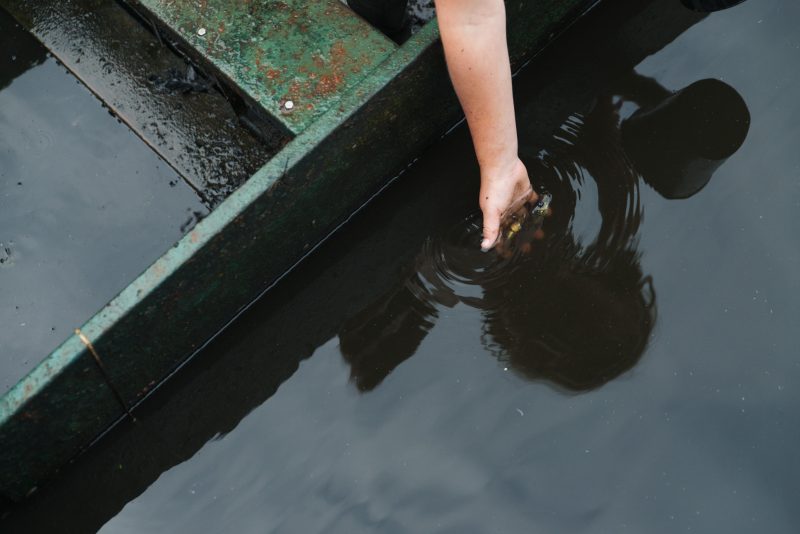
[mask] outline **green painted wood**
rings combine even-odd
[[[40,482],[49,476],[97,437],[99,428],[107,427],[123,415],[123,410],[92,357],[74,337],[68,341],[66,349],[49,357],[6,394],[0,401],[0,442],[3,452],[0,464],[0,494],[8,500],[19,500],[32,492]]]
[[[227,77],[251,100],[258,103],[290,131],[297,135],[339,101],[343,94],[354,87],[396,49],[396,45],[354,14],[337,0],[266,0],[256,1],[234,0],[129,0],[133,5],[145,9]]]
[[[343,90],[337,103],[313,121],[277,155],[87,323],[82,328],[108,367],[112,380],[129,403],[136,403],[274,281],[289,269],[460,118],[460,108],[449,81],[435,23],[430,23],[347,91]],[[84,404],[76,409],[69,400],[75,393],[74,375],[88,356],[85,348],[75,336],[64,343],[0,402],[0,444],[6,452],[0,458],[0,494],[18,500],[88,443],[86,437],[102,433],[116,418],[110,413],[92,419],[93,409]],[[510,49],[513,62],[517,67],[595,0],[521,0],[521,9],[509,19]],[[31,424],[23,424],[27,408],[43,396],[64,400],[49,407],[45,417]],[[36,447],[37,460],[6,443],[40,443],[41,435],[60,435],[58,443]]]

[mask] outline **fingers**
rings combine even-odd
[[[500,220],[505,220],[513,214],[518,213],[525,210],[525,204],[538,197],[531,187],[529,185],[526,190],[521,194],[514,198],[509,206],[507,206]]]
[[[486,252],[495,246],[498,240],[499,236],[501,216],[499,212],[492,210],[488,210],[484,213],[483,224],[483,239],[481,243],[481,251]]]
[[[512,166],[507,166],[495,173],[490,170],[486,172],[482,168],[480,199],[479,203],[483,214],[483,233],[481,247],[482,251],[487,251],[506,240],[507,227],[517,221],[517,228],[513,230],[512,235],[519,231],[521,223],[525,221],[525,204],[534,201],[538,198],[531,186],[527,171],[523,163],[517,158]]]
[[[522,194],[517,196],[512,202],[502,213],[491,209],[484,210],[483,238],[480,249],[484,252],[488,251],[499,243],[503,241],[503,233],[512,221],[521,224],[526,218],[528,214],[526,207],[526,203],[533,202],[538,198],[537,194],[530,187]],[[512,233],[517,233],[517,229]]]

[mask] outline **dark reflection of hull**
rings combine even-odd
[[[62,476],[0,526],[1,531],[94,532],[170,468],[192,457],[208,441],[233,430],[248,413],[269,399],[315,349],[355,323],[368,326],[360,333],[371,337],[367,320],[349,320],[365,313],[381,297],[397,289],[397,280],[408,280],[417,270],[416,258],[434,228],[449,229],[463,221],[474,209],[478,183],[464,177],[476,175],[472,162],[463,162],[468,136],[462,128],[439,144],[437,158],[423,158],[383,199],[379,198],[359,216],[359,223],[323,247],[231,327],[136,411],[139,424],[125,423],[103,439],[94,450],[66,468]],[[568,34],[515,80],[515,87],[529,97],[518,101],[523,146],[532,149],[550,143],[554,132],[576,109],[587,109],[608,83],[666,44],[702,18],[670,0],[615,0],[597,8]],[[601,255],[566,237],[577,202],[574,183],[591,181],[585,169],[558,156],[537,158],[533,153],[526,160],[538,163],[547,186],[554,195],[554,215],[545,222],[545,242],[531,253],[542,263],[542,275],[559,277],[561,262],[584,251],[583,261],[593,266]],[[637,197],[615,191],[615,185],[601,202],[614,204],[603,212],[617,215],[604,221],[602,248],[617,247],[612,241],[625,235],[613,227],[631,227]],[[418,337],[429,327],[412,316],[416,313],[426,317],[442,308],[438,302],[432,309],[410,292],[401,293],[385,306],[406,310],[395,324],[414,321],[421,325]],[[365,389],[379,382],[388,370],[380,369],[373,375],[362,374]],[[539,345],[563,352],[552,340],[541,336]],[[544,298],[537,302],[545,316],[552,302]],[[576,261],[569,268],[583,274],[583,262]],[[616,260],[625,265],[633,261],[624,255]],[[487,329],[487,346],[496,334]],[[573,291],[583,291],[580,283],[572,283]],[[653,19],[659,21],[656,29],[647,26]],[[386,359],[388,366],[400,364]]]
[[[21,30],[15,21],[0,8],[0,51],[0,91],[11,83],[16,78],[23,74],[28,70],[44,62],[48,58],[45,49],[29,34]]]
[[[686,6],[686,7],[695,11],[707,13],[714,12],[730,8],[744,2],[746,0],[681,0],[682,4]]]

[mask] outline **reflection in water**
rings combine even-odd
[[[746,136],[750,121],[749,112],[741,96],[732,88],[719,80],[705,79],[694,83],[672,95],[668,96],[658,104],[642,108],[623,123],[621,128],[623,145],[634,165],[645,181],[665,198],[688,198],[702,189],[709,181],[714,171],[741,146]],[[637,101],[633,98],[638,105],[647,106],[648,102]]]
[[[0,55],[0,91],[12,83],[14,79],[18,77],[30,69],[44,62],[47,57],[46,50],[30,35],[21,31],[18,24],[0,8],[0,50],[4,51]]]
[[[695,11],[707,13],[719,11],[735,6],[744,2],[746,0],[681,0],[684,6]]]
[[[636,236],[644,213],[639,197],[639,178],[667,198],[686,198],[698,192],[709,181],[713,171],[742,145],[749,125],[749,114],[742,98],[729,86],[717,80],[701,80],[674,94],[650,79],[631,72],[611,92],[597,99],[587,115],[573,116],[557,131],[553,144],[528,165],[532,175],[553,197],[553,214],[541,227],[541,218],[532,217],[504,253],[482,253],[479,249],[481,231],[479,213],[426,242],[402,283],[348,321],[340,333],[340,350],[351,367],[351,377],[360,391],[372,390],[398,365],[413,355],[436,321],[442,308],[451,308],[460,303],[480,310],[484,323],[482,339],[488,350],[522,377],[545,381],[569,391],[586,391],[602,385],[633,367],[643,354],[656,319],[655,292],[651,278],[641,271]],[[600,227],[592,243],[585,245],[572,229],[582,187],[588,176],[596,182]],[[624,121],[619,116],[624,103],[634,103],[639,109]]]

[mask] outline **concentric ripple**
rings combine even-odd
[[[482,236],[482,217],[480,213],[473,213],[441,234],[426,240],[418,257],[417,276],[409,283],[409,288],[417,297],[440,305],[451,306],[460,301],[478,307],[486,307],[485,296],[492,289],[507,283],[512,273],[522,265],[522,257],[530,251],[530,241],[535,233],[540,230],[552,196],[548,195],[531,209],[527,218],[516,227],[516,231],[507,229],[503,231],[514,233],[494,249],[483,253],[480,247]]]

